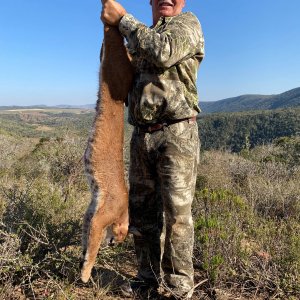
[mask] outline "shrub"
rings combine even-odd
[[[268,153],[275,153],[274,146],[263,146],[258,149],[250,150],[248,158],[224,152],[211,151],[202,153],[198,179],[196,197],[194,205],[195,231],[196,246],[195,251],[195,259],[206,273],[209,280],[210,288],[240,287],[241,291],[263,295],[269,297],[276,295],[287,298],[299,295],[300,278],[299,237],[300,203],[299,166],[280,161],[260,159]]]

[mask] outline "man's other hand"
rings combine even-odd
[[[121,18],[127,13],[123,6],[121,5],[117,2],[113,0],[108,0],[106,1],[105,1],[102,7],[101,18],[102,22],[105,24],[111,25],[112,26],[118,26]]]

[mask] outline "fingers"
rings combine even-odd
[[[126,11],[122,5],[121,5],[117,2],[113,0],[108,0],[104,3],[103,3],[101,15],[101,19],[103,23],[113,26],[118,26],[121,18],[126,14]]]

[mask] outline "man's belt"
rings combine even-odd
[[[193,117],[180,119],[164,121],[160,123],[151,124],[147,125],[138,125],[137,128],[140,131],[147,133],[152,133],[156,131],[162,130],[165,127],[167,127],[173,124],[185,121],[191,122],[195,122],[196,120],[196,116]]]

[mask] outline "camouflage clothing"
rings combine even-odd
[[[186,120],[166,126],[161,130],[151,133],[143,132],[144,125],[161,123],[193,117],[197,115],[199,111],[196,84],[197,70],[204,55],[204,42],[200,23],[192,13],[183,13],[174,17],[162,17],[153,28],[148,28],[128,14],[122,18],[119,27],[120,32],[126,37],[135,72],[133,87],[129,94],[129,122],[136,126],[131,140],[129,208],[130,212],[130,231],[134,234],[135,248],[138,261],[138,277],[151,285],[157,285],[159,278],[179,296],[186,295],[193,287],[193,266],[192,262],[193,240],[193,223],[191,213],[191,207],[194,193],[199,155],[199,145],[198,130],[196,122],[191,120]]]
[[[135,245],[139,268],[138,277],[152,284],[162,276],[165,283],[179,294],[187,293],[193,286],[193,266],[192,262],[193,240],[193,223],[191,213],[191,207],[193,199],[199,156],[199,143],[197,122],[184,121],[166,127],[162,130],[151,133],[145,133],[137,128],[134,131],[131,142],[131,161],[129,178],[130,184],[129,200],[130,220],[131,230],[134,234]],[[165,229],[163,234],[163,211],[165,218]]]
[[[129,123],[135,125],[149,123],[155,123],[166,120],[180,119],[197,115],[200,110],[198,106],[198,98],[196,85],[197,71],[200,63],[204,55],[204,41],[200,23],[193,13],[187,12],[174,17],[162,17],[154,27],[150,28],[139,22],[132,16],[128,14],[123,17],[120,22],[119,27],[120,32],[125,36],[128,42],[127,47],[133,59],[132,63],[136,71],[134,81],[133,87],[129,94]]]

